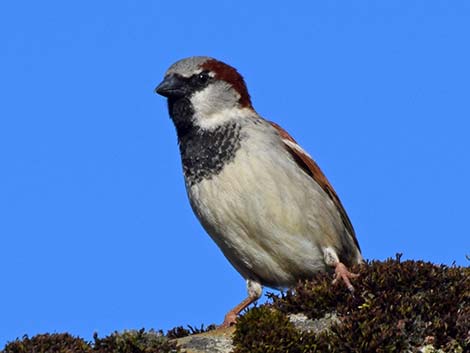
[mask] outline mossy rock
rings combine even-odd
[[[21,340],[18,339],[7,344],[2,352],[5,353],[79,353],[77,352],[86,353],[91,353],[92,349],[88,343],[82,339],[78,338],[66,333],[61,334],[40,334],[30,338],[28,336],[24,336]]]
[[[401,261],[399,257],[382,262],[374,261],[355,269],[361,276],[354,281],[355,291],[352,295],[342,285],[331,285],[331,277],[325,274],[320,274],[310,281],[300,283],[292,290],[280,296],[268,294],[274,303],[249,311],[239,320],[234,338],[235,353],[280,352],[398,352],[417,351],[428,344],[445,352],[470,352],[470,268],[451,266],[439,266],[420,261]],[[319,319],[332,312],[339,318],[339,322],[332,325],[328,331],[317,334],[297,331],[288,318],[288,313],[302,313],[313,319]]]
[[[161,331],[148,330],[147,332],[143,329],[139,330],[135,330],[125,331],[121,333],[116,332],[104,338],[99,338],[97,334],[94,335],[93,352],[96,353],[174,353],[179,352],[175,343],[170,342],[168,338],[164,336]]]
[[[215,352],[252,353],[357,352],[470,352],[470,267],[436,265],[420,261],[401,261],[399,257],[385,261],[373,261],[354,269],[361,274],[354,282],[355,290],[352,295],[342,284],[332,285],[330,274],[319,274],[309,281],[301,282],[292,290],[278,296],[268,292],[269,303],[249,310],[238,319],[233,336],[233,347],[230,346],[230,337],[234,328],[216,334],[206,328],[178,327],[164,334],[160,331],[135,330],[112,334],[103,338],[94,335],[94,343],[66,334],[45,334],[32,337],[25,336],[7,344],[1,353],[170,353],[183,351],[177,344],[184,341],[187,347],[194,346],[198,352]],[[293,317],[304,317],[302,325],[297,325]],[[193,340],[181,338],[192,334]]]
[[[68,334],[45,334],[37,335],[31,338],[25,336],[23,339],[8,343],[5,347],[2,353],[174,353],[179,352],[175,343],[170,342],[168,338],[164,336],[162,332],[153,330],[147,331],[143,330],[135,330],[125,331],[121,333],[116,332],[104,338],[100,338],[95,334],[93,343],[86,342],[83,339],[74,337]]]

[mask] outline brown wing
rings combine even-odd
[[[286,140],[300,147],[299,149],[293,148],[286,143],[284,145],[286,149],[292,156],[296,162],[307,174],[311,176],[314,180],[327,194],[336,206],[341,216],[343,222],[346,228],[353,238],[355,244],[360,251],[360,247],[356,237],[354,229],[350,220],[340,200],[335,191],[315,161],[310,158],[307,154],[303,153],[301,148],[293,138],[283,129],[277,124],[270,121],[269,123],[276,129],[283,140]]]

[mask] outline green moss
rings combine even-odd
[[[92,351],[91,347],[83,339],[74,337],[66,333],[62,334],[43,334],[37,335],[31,338],[25,336],[20,340],[18,339],[7,344],[2,352],[7,353],[86,353],[91,353]]]
[[[166,337],[169,339],[176,339],[206,332],[216,329],[216,325],[213,325],[213,324],[206,327],[203,325],[199,328],[191,326],[192,325],[187,325],[187,329],[182,326],[178,326],[174,328],[167,331]]]
[[[151,330],[147,332],[144,329],[140,330],[134,330],[121,333],[116,332],[104,338],[98,338],[97,334],[94,335],[94,343],[87,343],[83,339],[74,337],[68,334],[45,334],[37,335],[31,338],[26,336],[21,339],[7,344],[2,352],[5,353],[162,353],[179,352],[174,343],[169,342],[167,338],[159,331],[158,332]]]
[[[271,299],[271,303],[249,310],[238,320],[234,337],[234,353],[266,353],[287,352],[291,353],[340,352],[414,352],[424,346],[428,352],[470,352],[470,267],[440,266],[420,261],[402,261],[399,256],[383,262],[373,261],[354,271],[360,271],[360,277],[354,280],[355,291],[352,295],[342,284],[332,285],[330,274],[319,274],[309,281],[301,282],[292,290],[279,296],[268,294]],[[68,334],[50,334],[38,335],[31,338],[27,336],[7,344],[1,353],[158,353],[181,352],[171,339],[211,330],[213,326],[197,328],[175,327],[165,335],[160,331],[135,330],[112,334],[103,338],[94,335],[94,342],[89,343]],[[287,316],[292,313],[303,313],[311,319],[321,319],[327,314],[335,314],[339,321],[335,321],[329,329],[318,334],[298,331]]]
[[[401,261],[399,255],[395,260],[390,259],[384,262],[373,261],[359,269],[361,275],[354,283],[355,291],[352,296],[343,285],[331,285],[331,277],[326,274],[319,274],[311,281],[299,283],[294,290],[280,296],[269,295],[273,302],[270,309],[256,309],[258,322],[274,322],[273,317],[301,312],[313,319],[321,318],[327,313],[336,313],[342,322],[332,326],[329,332],[318,335],[304,333],[296,335],[285,321],[279,321],[279,329],[274,325],[257,326],[250,322],[250,311],[237,323],[236,352],[249,352],[248,347],[258,347],[261,343],[265,352],[276,352],[279,340],[293,352],[326,352],[346,352],[350,351],[373,352],[399,352],[416,349],[429,340],[433,341],[433,346],[449,352],[470,350],[470,268],[438,266],[420,261]],[[256,329],[256,335],[246,333]],[[273,314],[273,309],[278,310],[279,314]],[[257,353],[263,350],[250,350]]]
[[[168,341],[168,339],[159,331],[150,330],[147,332],[143,329],[139,330],[125,331],[121,333],[116,332],[108,336],[101,339],[95,333],[94,337],[93,352],[100,353],[164,353],[177,352],[176,345]]]
[[[253,308],[240,318],[237,324],[237,329],[234,334],[233,340],[236,345],[236,353],[283,352],[298,352],[294,350],[294,346],[298,346],[301,336],[285,314],[279,311],[265,306]]]

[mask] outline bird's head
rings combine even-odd
[[[200,56],[193,56],[176,62],[166,72],[164,79],[155,89],[156,93],[168,98],[169,112],[176,125],[195,125],[201,128],[208,129],[215,128],[228,121],[234,119],[237,114],[246,109],[252,110],[251,100],[244,79],[235,68],[213,58]]]

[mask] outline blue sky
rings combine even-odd
[[[366,259],[384,259],[402,251],[406,259],[421,259],[438,263],[468,265],[465,254],[470,254],[469,216],[470,88],[470,3],[466,1],[342,1],[306,2],[200,1],[32,1],[0,2],[0,165],[0,346],[24,334],[65,331],[90,339],[95,330],[102,336],[116,330],[146,327],[168,329],[177,325],[221,323],[225,313],[246,295],[244,282],[200,227],[187,202],[174,129],[167,113],[165,100],[152,92],[169,65],[180,58],[195,55],[212,55],[234,66],[245,76],[255,107],[262,116],[280,123],[314,156],[338,192],[352,220]]]

